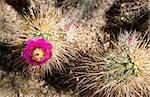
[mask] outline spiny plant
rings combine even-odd
[[[40,0],[38,1],[36,0],[32,2],[32,3],[28,13],[24,12],[24,18],[25,18],[22,22],[18,24],[18,26],[14,24],[13,30],[14,28],[16,29],[12,35],[12,36],[17,35],[20,37],[16,37],[15,43],[20,47],[12,52],[15,53],[21,52],[23,56],[20,56],[14,60],[15,61],[15,66],[22,67],[22,65],[26,69],[28,68],[34,71],[38,67],[44,70],[41,71],[50,71],[51,73],[51,69],[55,68],[57,70],[63,70],[64,68],[62,64],[62,62],[65,64],[69,64],[69,59],[74,59],[73,57],[75,54],[76,50],[81,51],[86,51],[89,49],[93,49],[96,44],[97,43],[94,43],[96,35],[94,32],[90,33],[89,30],[92,30],[87,27],[79,27],[80,21],[80,20],[82,16],[80,14],[79,17],[80,19],[76,18],[77,14],[75,12],[80,13],[79,9],[77,12],[76,8],[72,9],[66,14],[62,14],[62,8],[69,2],[65,1],[64,2],[61,8],[55,8],[53,5],[53,1],[48,1]],[[43,50],[49,49],[48,53],[49,52],[50,52],[52,53],[46,61],[41,65],[36,66],[37,64],[28,65],[22,57],[23,57],[27,60],[27,62],[31,64],[31,61],[38,61],[33,63],[42,63],[40,61],[44,60],[46,54],[47,56],[47,51]],[[45,42],[45,44],[50,45],[52,46],[48,48],[47,48],[40,45]],[[90,4],[90,1],[86,2],[83,0],[82,2],[84,6],[82,9],[86,8],[84,4],[88,3],[89,2]],[[43,39],[43,42],[39,43],[38,40],[40,40]],[[29,56],[24,57],[24,53]],[[31,50],[27,50],[32,46],[34,46],[30,48],[32,48]],[[44,63],[48,65],[43,65]],[[37,44],[38,45],[34,45],[32,44]],[[95,5],[96,1],[94,1]],[[19,66],[16,64],[20,64]],[[78,1],[73,1],[76,2]],[[17,20],[20,21],[22,20]],[[18,21],[14,22],[15,23]],[[32,45],[29,44],[31,43]],[[43,49],[38,49],[41,48]]]
[[[69,12],[67,15],[63,15],[61,11],[61,8],[56,8],[50,3],[52,2],[44,2],[39,5],[32,6],[29,9],[29,13],[24,12],[23,14],[24,16],[24,20],[22,24],[20,24],[21,26],[21,31],[16,30],[16,33],[14,32],[16,36],[16,34],[22,36],[22,33],[24,37],[21,37],[22,40],[19,40],[21,38],[15,37],[18,41],[20,42],[15,44],[18,48],[15,49],[11,55],[18,54],[22,54],[14,60],[15,62],[14,66],[18,68],[23,67],[25,71],[26,70],[38,71],[43,73],[44,72],[48,72],[52,73],[51,70],[54,69],[60,71],[65,70],[64,67],[65,63],[69,65],[69,60],[74,59],[76,50],[78,49],[77,46],[70,42],[67,38],[69,38],[68,35],[67,31],[65,29],[65,24],[63,27],[62,24],[63,19],[69,15]],[[69,31],[70,29],[70,25],[73,23],[69,24]],[[19,29],[16,24],[16,29]]]
[[[106,51],[103,47],[96,48],[95,52],[89,53],[92,51],[89,51],[85,57],[83,57],[80,64],[72,69],[71,72],[74,78],[79,79],[77,80],[78,82],[76,88],[77,92],[82,93],[80,94],[86,95],[86,97],[116,97],[148,97],[150,94],[150,51],[149,38],[146,39],[145,36],[141,36],[135,32],[133,33],[127,34],[129,33],[124,33],[119,36],[118,42],[115,42],[111,41],[113,47],[109,47]]]

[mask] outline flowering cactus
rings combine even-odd
[[[66,28],[62,28],[61,23],[65,16],[60,11],[60,10],[45,2],[45,4],[43,1],[43,3],[32,8],[29,8],[29,14],[24,13],[24,22],[22,25],[23,28],[22,28],[25,33],[24,35],[25,35],[23,42],[17,45],[23,46],[21,45],[25,46],[24,49],[21,47],[19,47],[20,50],[22,54],[22,56],[26,61],[27,62],[23,62],[22,63],[23,59],[20,59],[20,55],[15,61],[21,61],[16,63],[15,65],[26,67],[24,68],[27,69],[34,71],[35,70],[42,70],[43,74],[46,71],[50,72],[52,75],[52,70],[59,71],[65,71],[65,65],[70,65],[69,61],[73,59],[74,59],[78,49],[77,46],[70,42],[68,38],[68,33],[69,35],[71,34],[64,29]],[[17,51],[19,50],[14,50]]]

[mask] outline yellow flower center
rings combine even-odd
[[[38,61],[38,62],[41,61],[45,54],[43,50],[41,48],[37,48],[33,50],[32,55],[32,59]]]

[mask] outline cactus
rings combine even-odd
[[[125,33],[120,35],[118,40],[120,41],[116,42],[112,41],[113,47],[113,49],[101,50],[104,48],[97,48],[97,52],[96,50],[95,53],[88,53],[87,56],[89,57],[85,57],[80,65],[71,70],[74,77],[78,79],[78,83],[76,87],[77,91],[81,93],[85,93],[86,96],[88,93],[88,97],[98,96],[103,97],[148,97],[150,94],[150,56],[149,37],[148,39],[144,39],[144,37],[138,37],[138,35],[135,31],[134,33],[130,34]]]

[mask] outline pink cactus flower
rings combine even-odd
[[[135,45],[136,43],[137,32],[133,32],[128,38],[128,41],[130,45]]]
[[[65,31],[74,30],[78,28],[79,28],[79,23],[77,22],[71,22],[67,24],[64,26],[64,29]]]
[[[35,40],[30,40],[28,41],[26,46],[23,51],[23,54],[22,55],[25,60],[32,65],[40,66],[47,62],[48,60],[52,58],[52,44],[51,44],[45,40],[43,39],[37,39]]]

